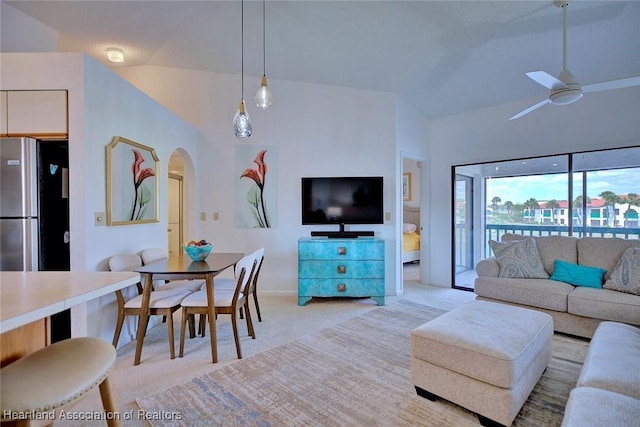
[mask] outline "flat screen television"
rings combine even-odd
[[[344,224],[383,224],[383,177],[302,177],[302,225],[340,224],[342,229]]]

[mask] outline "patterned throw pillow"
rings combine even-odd
[[[506,278],[538,278],[547,279],[550,277],[545,270],[543,265],[536,245],[534,239],[529,237],[522,240],[511,241],[505,242],[489,241],[489,244],[495,255],[500,267],[499,273],[499,277]]]
[[[603,286],[603,288],[633,294],[640,295],[640,247],[629,247],[624,252],[614,271]]]

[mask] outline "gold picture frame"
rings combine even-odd
[[[107,226],[158,222],[159,202],[158,158],[154,149],[120,136],[115,136],[106,148],[107,220]]]
[[[411,174],[409,173],[405,173],[403,174],[402,183],[402,191],[403,201],[410,201],[411,199]]]

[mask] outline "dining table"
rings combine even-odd
[[[220,253],[210,253],[204,261],[193,261],[186,255],[182,253],[147,264],[133,270],[141,275],[143,286],[143,294],[141,312],[137,333],[137,340],[134,365],[138,365],[141,359],[142,347],[150,314],[149,309],[150,298],[154,280],[176,280],[205,279],[205,284],[207,296],[209,329],[212,363],[217,363],[218,359],[217,355],[216,320],[215,312],[213,280],[215,276],[227,269],[233,267],[245,255],[241,253]]]

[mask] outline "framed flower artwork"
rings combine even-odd
[[[122,225],[142,223],[158,222],[159,200],[158,164],[159,160],[154,149],[120,136],[115,136],[106,148],[107,202],[107,225]]]

